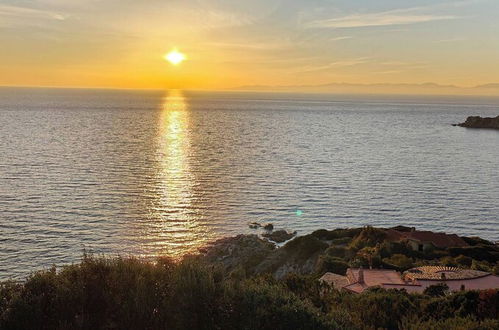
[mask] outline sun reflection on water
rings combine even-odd
[[[190,115],[187,101],[181,91],[171,91],[165,96],[159,118],[157,144],[157,159],[158,165],[156,202],[152,214],[154,220],[150,225],[147,232],[148,244],[148,250],[154,255],[168,255],[174,257],[178,257],[186,253],[193,252],[206,242],[209,236],[206,232],[206,228],[199,223],[200,214],[196,209],[195,202],[196,198],[195,187],[196,178],[190,166],[191,140],[191,132]]]

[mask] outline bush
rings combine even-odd
[[[477,317],[481,319],[489,318],[496,319],[499,317],[499,291],[492,289],[480,291],[479,296],[479,301],[477,311]]]
[[[386,237],[386,232],[382,229],[376,228],[368,226],[361,231],[359,235],[356,236],[350,244],[350,247],[355,248],[353,249],[359,250],[365,247],[374,247],[378,244],[382,244]]]
[[[350,229],[337,229],[330,231],[323,229],[314,231],[311,235],[312,235],[317,238],[323,240],[329,240],[327,241],[338,239],[350,239],[356,236],[361,232],[362,228],[354,228]]]
[[[389,258],[385,258],[381,260],[388,265],[398,270],[405,270],[409,269],[413,267],[413,260],[410,258],[402,254],[395,254]]]
[[[487,272],[491,272],[493,269],[492,269],[490,264],[485,261],[481,262],[476,260],[472,260],[471,269],[476,270]]]
[[[439,284],[432,285],[426,288],[425,289],[423,293],[430,296],[435,297],[440,297],[444,296],[449,292],[449,288],[447,284],[443,283],[437,283]]]
[[[455,257],[461,255],[469,257],[476,260],[481,261],[496,262],[499,258],[499,248],[495,246],[491,246],[479,244],[479,245],[467,247],[457,247],[448,249],[450,256]]]
[[[304,260],[308,258],[317,253],[324,251],[328,247],[327,243],[321,241],[315,237],[311,235],[304,236],[298,237],[287,243],[283,247],[286,252],[293,255],[298,259]]]
[[[409,330],[419,330],[423,329],[428,330],[439,330],[443,329],[450,330],[486,330],[499,329],[499,320],[494,320],[490,319],[488,320],[480,321],[472,317],[452,317],[454,318],[442,319],[438,320],[434,319],[427,320],[423,319],[416,319],[406,318],[402,321],[400,325],[400,329]]]
[[[232,309],[226,326],[220,329],[268,329],[272,330],[279,329],[333,329],[338,328],[333,322],[329,320],[310,304],[305,300],[300,299],[280,285],[256,281],[251,281],[241,286],[236,290],[232,291],[230,300]]]
[[[348,245],[352,240],[352,238],[350,237],[341,237],[343,238],[338,238],[331,240],[331,244],[334,245]]]
[[[420,256],[421,258],[428,259],[438,259],[449,256],[449,252],[444,250],[433,250],[431,253],[429,252],[428,251],[421,255]]]
[[[408,315],[412,315],[416,311],[416,307],[412,301],[410,296],[406,293],[395,290],[388,290],[373,288],[362,294],[351,296],[351,300],[347,300],[346,303],[350,309],[358,313],[360,318],[364,324],[376,329],[380,328],[387,329],[397,329],[399,321]]]
[[[162,264],[154,265],[140,262],[135,259],[106,259],[85,256],[80,264],[64,268],[60,273],[56,273],[55,269],[36,273],[28,278],[25,283],[17,288],[17,292],[12,296],[5,311],[0,317],[0,329],[84,329],[109,327],[128,329],[140,327],[151,328],[160,328],[161,323],[166,321],[162,315],[154,315],[154,311],[164,307],[164,297],[158,293],[164,293],[163,288],[169,280],[169,266]]]
[[[461,255],[460,255],[454,259],[456,263],[460,265],[461,266],[467,267],[471,267],[471,266],[473,259],[469,257]]]
[[[335,246],[330,246],[324,253],[330,256],[340,258],[344,258],[345,256],[346,249],[345,247]]]
[[[495,275],[499,275],[499,263],[498,261],[492,270],[493,274]]]
[[[479,298],[479,291],[460,291],[458,292],[440,297],[433,298],[424,302],[421,313],[429,318],[440,319],[450,318],[455,316],[464,317],[472,316],[475,317],[478,315]]]
[[[441,258],[439,262],[441,264],[439,265],[450,267],[457,267],[458,265],[458,263],[454,260],[455,259],[449,256],[448,256]]]
[[[317,267],[317,272],[321,274],[328,272],[334,273],[336,274],[345,275],[347,270],[349,266],[346,262],[339,258],[334,257],[327,255],[323,255],[319,257]]]
[[[465,242],[471,246],[482,245],[487,245],[492,246],[496,245],[494,243],[483,239],[479,237],[461,237]]]

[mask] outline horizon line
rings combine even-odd
[[[0,88],[51,89],[97,90],[121,90],[154,91],[176,90],[205,92],[249,92],[272,93],[295,93],[304,94],[369,95],[392,95],[423,96],[459,96],[464,97],[468,96],[473,97],[481,96],[486,97],[499,97],[499,83],[489,83],[466,87],[454,85],[444,85],[437,83],[430,82],[420,83],[347,83],[343,82],[339,83],[334,82],[330,83],[311,85],[245,85],[233,87],[217,88],[189,88],[167,87],[129,87],[107,86],[75,86],[53,85],[0,85]],[[381,88],[385,87],[390,88],[402,87],[408,89],[402,93],[393,91],[380,91],[376,92],[356,91],[312,90],[312,89],[327,88],[337,87],[358,88],[376,87]],[[455,89],[459,91],[475,91],[495,89],[491,93],[483,94],[431,93],[431,91],[425,92],[418,90],[411,91],[410,87],[417,88],[427,88],[436,90],[441,89]]]

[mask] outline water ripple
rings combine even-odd
[[[220,236],[251,232],[247,225],[251,221],[272,222],[276,227],[298,230],[301,235],[317,229],[368,225],[389,226],[401,224],[499,240],[499,182],[496,178],[499,159],[499,132],[450,127],[450,123],[462,121],[469,114],[495,116],[497,107],[479,103],[447,104],[443,102],[340,100],[330,97],[315,98],[243,94],[60,90],[22,90],[0,89],[0,278],[23,276],[36,269],[78,261],[84,248],[98,253],[178,256],[195,250],[207,241]]]

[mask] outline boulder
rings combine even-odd
[[[272,273],[277,278],[281,278],[290,273],[305,274],[310,274],[315,271],[319,255],[328,247],[327,243],[323,242],[311,235],[307,235],[298,237],[288,242],[282,247],[279,248],[274,251],[254,269],[256,273]]]
[[[274,227],[272,223],[268,223],[270,224],[266,224],[263,228],[268,231],[272,231],[274,228]]]
[[[215,263],[222,264],[227,271],[230,271],[241,265],[246,270],[250,270],[260,263],[263,260],[275,249],[275,245],[267,241],[261,239],[256,235],[238,235],[238,236],[220,239],[212,243],[205,248],[204,251],[200,251],[204,260],[210,263]]]
[[[248,224],[249,228],[253,229],[257,229],[261,227],[261,224],[260,224],[256,222],[252,222]]]
[[[292,233],[290,233],[285,230],[276,230],[278,231],[269,232],[262,234],[262,236],[272,241],[277,243],[281,243],[286,241],[292,238],[296,235],[296,231]]]

